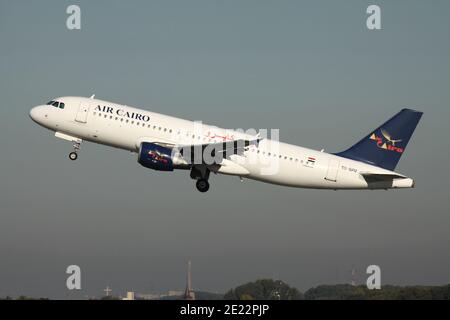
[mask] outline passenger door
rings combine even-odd
[[[325,179],[331,181],[335,182],[337,181],[337,177],[339,165],[339,160],[335,159],[330,159],[329,161],[327,173]]]
[[[88,101],[82,100],[84,101],[81,101],[77,112],[75,120],[78,122],[82,123],[86,123],[87,122],[88,114],[89,114],[90,102]]]

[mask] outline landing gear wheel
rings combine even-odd
[[[76,152],[71,152],[69,155],[69,159],[73,161],[77,159],[78,156]]]
[[[207,180],[203,179],[198,179],[196,183],[196,187],[198,190],[199,191],[203,193],[208,191],[209,189],[209,184]]]

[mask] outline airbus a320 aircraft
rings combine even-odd
[[[284,143],[266,138],[261,138],[260,134],[251,134],[204,125],[199,126],[197,122],[189,121],[119,104],[95,99],[93,95],[89,98],[81,97],[62,97],[32,108],[29,115],[36,123],[54,132],[56,137],[73,142],[74,151],[69,154],[70,160],[76,160],[82,141],[89,141],[135,152],[139,163],[143,166],[154,170],[169,171],[176,169],[190,170],[190,178],[196,180],[196,188],[201,192],[206,192],[209,188],[208,180],[211,172],[236,176],[284,186],[321,189],[377,189],[410,188],[414,187],[413,179],[394,171],[423,113],[405,108],[347,150],[333,154]]]

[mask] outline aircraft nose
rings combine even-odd
[[[29,114],[31,119],[37,123],[40,123],[43,111],[43,106],[36,106],[31,109]]]
[[[35,120],[37,117],[38,109],[37,111],[38,107],[33,107],[30,111],[30,113],[29,114],[31,119],[35,121]]]

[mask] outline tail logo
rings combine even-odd
[[[381,130],[381,135],[379,136],[374,133],[373,132],[369,139],[375,141],[378,148],[382,149],[399,153],[403,153],[404,149],[396,146],[396,144],[401,142],[403,140],[401,139],[393,139],[389,133],[381,127],[380,132]]]

